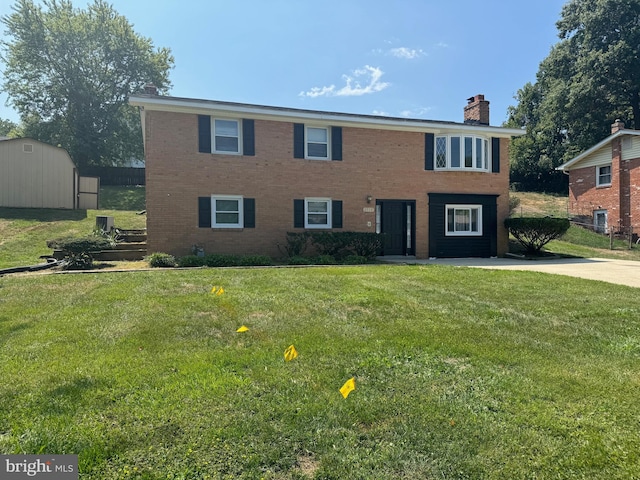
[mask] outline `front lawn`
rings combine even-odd
[[[41,274],[0,278],[0,453],[79,454],[81,479],[322,478],[401,479],[515,479],[546,478],[631,479],[640,472],[640,375],[640,298],[634,288],[537,273],[431,266],[388,266],[178,270],[94,274]],[[338,388],[354,376],[357,388],[344,400]],[[286,363],[282,353],[293,343],[300,357]],[[249,331],[236,332],[244,324]]]

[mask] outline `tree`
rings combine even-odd
[[[507,124],[511,127],[526,127],[526,135],[514,140],[511,151],[512,181],[529,190],[558,191],[566,188],[566,179],[555,168],[609,135],[611,123],[618,119],[624,120],[628,127],[640,128],[640,3],[636,0],[571,0],[564,6],[557,26],[560,39],[540,65],[535,84],[528,83],[517,94],[518,105],[510,108]]]
[[[12,121],[0,118],[0,136],[8,136],[17,130],[17,125],[13,122]]]
[[[163,94],[170,86],[168,74],[173,65],[173,58],[168,48],[155,49],[151,40],[137,35],[128,21],[103,0],[96,0],[84,10],[74,9],[70,0],[44,0],[42,6],[31,0],[18,0],[12,8],[13,13],[0,19],[7,29],[7,40],[0,44],[0,57],[5,63],[3,87],[9,98],[9,102],[20,114],[25,135],[65,148],[80,168],[89,165],[120,165],[132,158],[143,158],[143,149],[139,117],[135,109],[127,104],[128,95],[139,92],[147,82],[153,83]]]

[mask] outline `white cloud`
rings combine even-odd
[[[397,48],[393,48],[389,50],[389,54],[395,57],[405,59],[413,59],[417,58],[421,56],[426,56],[426,53],[421,49],[412,49],[405,47],[401,47]]]
[[[450,46],[446,43],[444,42],[440,42],[435,45],[436,48],[447,48]]]
[[[400,116],[409,118],[413,118],[421,116],[427,114],[431,109],[431,107],[417,107],[419,108],[411,109],[407,109],[400,112]]]
[[[382,116],[389,116],[389,114],[388,112],[375,109],[372,113],[373,115]]]
[[[321,96],[357,96],[379,92],[390,86],[390,82],[385,82],[379,81],[384,73],[380,68],[365,65],[365,67],[353,71],[351,75],[343,75],[342,77],[346,84],[339,89],[334,85],[319,87],[313,87],[306,92],[300,92],[298,96],[314,98]]]

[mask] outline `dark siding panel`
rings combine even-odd
[[[198,115],[198,136],[199,144],[198,151],[201,153],[212,153],[211,144],[211,117],[204,115]]]
[[[492,149],[492,172],[496,173],[500,173],[500,139],[492,136],[491,142],[492,146],[491,151]]]
[[[255,228],[255,199],[251,198],[244,198],[243,204],[244,212],[243,210],[244,218],[244,228]]]
[[[211,210],[212,206],[211,197],[198,197],[198,228],[211,228],[211,216],[212,212]]]
[[[342,127],[331,127],[331,159],[334,161],[342,161]]]
[[[332,200],[331,204],[332,212],[332,228],[343,228],[343,224],[342,213],[343,202],[339,200]]]
[[[435,135],[431,133],[425,133],[425,170],[434,170],[434,151]]]
[[[451,194],[429,194],[429,256],[443,258],[488,257],[497,255],[497,195]],[[445,231],[446,219],[445,204],[477,204],[482,206],[483,235],[478,237],[466,236],[456,237],[446,236]]]
[[[254,123],[254,119],[243,119],[242,122],[243,148],[243,155],[248,156],[255,156],[255,146]]]
[[[294,199],[294,228],[304,228],[304,199]]]
[[[297,123],[293,125],[294,129],[294,158],[305,158],[304,151],[305,153],[304,142],[304,124]]]

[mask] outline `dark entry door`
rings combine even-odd
[[[409,201],[385,200],[380,202],[381,212],[381,230],[384,235],[384,242],[383,255],[414,255],[414,219],[415,201]]]

